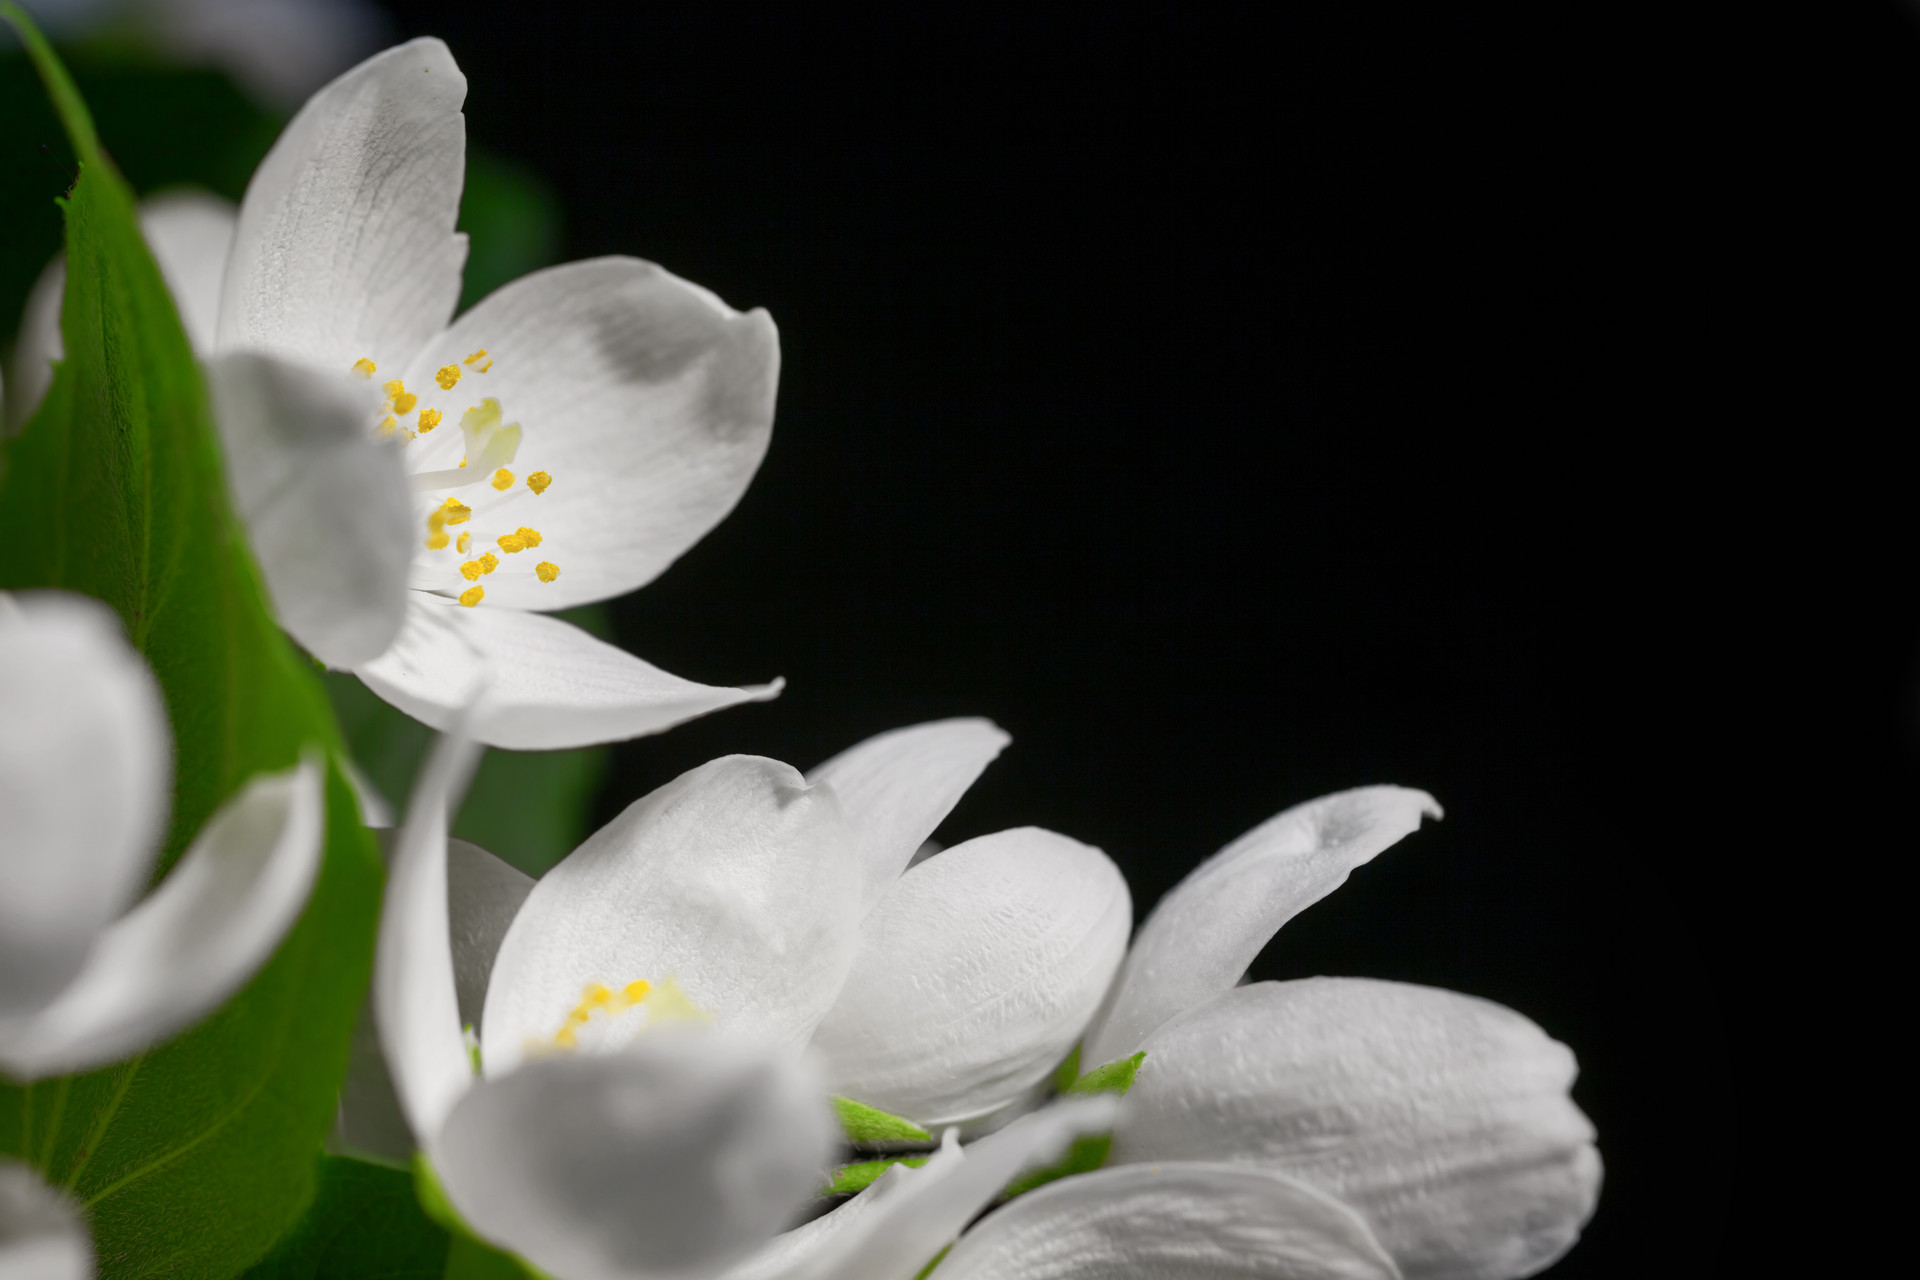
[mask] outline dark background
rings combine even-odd
[[[751,18],[722,6],[487,6],[391,4],[403,35],[442,35],[470,78],[469,137],[540,172],[561,197],[565,257],[632,252],[779,321],[785,360],[772,453],[737,513],[657,583],[613,607],[620,641],[668,670],[717,684],[787,676],[784,697],[617,749],[600,816],[713,755],[746,750],[808,766],[872,732],[940,715],[988,714],[1015,740],[940,832],[948,840],[1031,822],[1101,845],[1127,873],[1140,915],[1197,860],[1286,805],[1353,784],[1390,781],[1431,789],[1449,812],[1286,928],[1254,975],[1359,974],[1461,988],[1519,1008],[1575,1049],[1609,1175],[1597,1218],[1555,1277],[1711,1271],[1733,1156],[1713,888],[1732,856],[1686,797],[1721,731],[1698,712],[1713,671],[1690,630],[1688,574],[1648,426],[1650,389],[1676,353],[1655,335],[1689,290],[1647,262],[1651,226],[1676,204],[1690,116],[1671,112],[1662,29],[1618,10],[1474,5],[1128,6],[1121,10]]]

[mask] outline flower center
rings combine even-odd
[[[605,1049],[618,1047],[644,1031],[666,1024],[711,1021],[713,1017],[690,999],[671,974],[654,983],[640,978],[615,991],[599,981],[586,984],[579,1000],[550,1040],[529,1040],[527,1050],[530,1055],[582,1049]]]
[[[481,517],[483,524],[504,530],[491,538],[502,554],[513,555],[541,545],[544,535],[528,525],[504,523],[505,508],[521,498],[542,496],[554,479],[541,469],[525,475],[522,488],[516,485],[516,474],[510,467],[520,450],[521,424],[504,422],[500,400],[484,396],[477,405],[468,406],[458,420],[466,451],[457,467],[416,471],[409,477],[414,492],[465,488],[485,482],[499,496],[485,495]],[[381,385],[387,396],[374,432],[381,438],[397,438],[403,448],[434,430],[442,423],[445,409],[422,405],[421,397],[433,391],[413,392],[397,377]],[[448,529],[474,519],[475,508],[450,496],[426,514],[425,550],[468,556],[474,530],[461,531],[456,538]],[[459,574],[473,585],[457,592],[460,604],[475,607],[487,594],[478,580],[501,567],[501,557],[485,549],[477,557],[456,562]],[[441,392],[452,392],[469,372],[482,376],[491,370],[495,358],[483,347],[459,362],[438,368],[432,380]],[[541,583],[553,583],[561,573],[558,565],[548,559],[532,564],[532,575]],[[352,374],[370,381],[379,370],[372,358],[362,357],[352,366]],[[417,412],[415,423],[409,428],[404,420]]]

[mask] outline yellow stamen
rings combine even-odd
[[[528,475],[526,482],[529,488],[537,495],[542,494],[552,482],[552,477],[546,471],[537,471]]]
[[[472,365],[477,361],[487,356],[488,352],[486,348],[482,348],[466,357],[462,363]]]
[[[463,592],[458,598],[461,605],[468,607],[472,607],[478,604],[484,597],[484,588],[477,585]]]
[[[395,417],[389,415],[378,424],[377,431],[380,437],[384,438],[392,436],[398,424]]]
[[[383,390],[389,400],[396,399],[405,392],[404,382],[399,379],[392,379],[383,384]]]
[[[622,995],[629,1005],[636,1004],[646,999],[651,987],[650,983],[643,979],[629,983],[623,990]]]
[[[528,547],[539,547],[543,541],[542,535],[529,527],[521,526],[515,530],[515,535],[523,541]]]
[[[536,573],[540,581],[547,583],[551,583],[558,577],[560,570],[557,564],[544,561],[536,565]]]
[[[351,368],[351,372],[362,379],[370,379],[377,370],[377,365],[370,359],[363,357],[356,361]]]
[[[412,392],[403,392],[393,399],[393,409],[395,413],[403,415],[413,411],[417,404],[419,398]]]
[[[463,370],[457,365],[442,366],[436,373],[435,380],[443,390],[451,390],[460,380]]]
[[[505,468],[497,470],[491,482],[495,490],[504,491],[511,487],[514,479],[513,473]]]
[[[456,547],[461,554],[465,554],[471,541],[471,532],[462,532],[457,542]]]
[[[493,362],[490,358],[485,364],[477,367],[476,371],[483,374],[490,371]]]
[[[486,571],[484,567],[479,560],[472,560],[460,565],[460,573],[470,581],[474,581]]]
[[[448,545],[449,537],[443,530],[436,530],[430,533],[425,543],[426,548],[432,550],[444,549]]]
[[[500,536],[496,541],[502,550],[509,553],[516,553],[525,549],[527,545],[524,540],[516,535],[510,534]]]
[[[490,574],[497,568],[500,563],[498,557],[489,552],[482,555],[479,559],[483,573]]]
[[[423,433],[430,431],[441,422],[442,412],[437,409],[426,409],[421,411],[419,419],[419,431]]]
[[[446,499],[439,511],[444,517],[444,522],[448,524],[458,524],[467,522],[472,516],[471,508],[450,497]]]

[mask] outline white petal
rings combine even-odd
[[[841,798],[844,813],[858,841],[867,879],[866,901],[870,907],[890,887],[976,779],[1012,739],[995,724],[982,718],[956,718],[911,726],[877,735],[849,748],[808,772],[809,783],[828,782]]]
[[[0,595],[0,1017],[36,1010],[75,977],[98,933],[140,893],[163,829],[170,769],[170,739],[159,690],[143,660],[126,644],[117,615],[98,601],[60,591]]]
[[[411,498],[395,445],[376,441],[369,433],[370,391],[355,381],[255,353],[225,354],[208,364],[209,386],[223,442],[230,486],[283,626],[309,651],[333,668],[348,668],[381,655],[398,635],[407,603],[406,575],[412,547]]]
[[[1358,1210],[1410,1280],[1503,1280],[1541,1271],[1574,1244],[1597,1199],[1601,1168],[1591,1125],[1567,1095],[1576,1072],[1573,1055],[1521,1015],[1488,1001],[1442,990],[1368,979],[1320,979],[1239,987],[1150,1035],[1113,1149],[1114,1162],[1227,1161],[1271,1167],[1326,1191]]]
[[[1280,1280],[1398,1280],[1399,1272],[1354,1212],[1327,1195],[1270,1171],[1204,1164],[1174,1163],[1105,1169],[1048,1184],[996,1210],[965,1234],[937,1270],[943,1280],[1048,1280],[1083,1276],[1094,1280],[1205,1280],[1232,1275]]]
[[[257,775],[216,813],[159,887],[135,908],[103,932],[77,977],[47,1008],[0,1039],[0,1060],[22,1078],[84,1071],[128,1056],[176,1033],[220,1005],[264,964],[303,909],[319,869],[324,835],[324,766],[317,753],[285,772]]]
[[[470,731],[481,742],[513,750],[557,749],[621,740],[660,731],[724,707],[776,697],[784,682],[738,688],[704,686],[673,676],[560,620],[483,603],[473,609],[418,591],[408,593],[408,609],[401,635],[383,656],[357,669],[363,681],[381,697],[423,723],[444,729],[484,684],[486,699],[475,711]]]
[[[487,482],[460,488],[457,496],[473,508],[474,553],[497,550],[495,539],[526,525],[545,539],[537,550],[499,554],[505,563],[486,581],[490,600],[513,607],[552,610],[621,595],[654,579],[732,510],[761,462],[770,438],[779,360],[776,330],[764,311],[738,314],[710,293],[638,259],[606,258],[548,268],[511,283],[479,303],[413,361],[405,380],[424,408],[442,409],[445,425],[408,445],[408,469],[418,472],[457,467],[466,441],[449,426],[486,397],[498,400],[505,421],[523,428],[510,485],[503,493]],[[416,559],[414,586],[456,592],[468,585],[457,574],[464,555],[422,552]],[[450,365],[465,372],[456,388],[442,392],[434,382],[435,371]],[[539,582],[533,567],[544,559],[561,567],[557,581]],[[524,478],[542,470],[552,486],[535,495]],[[421,515],[446,495],[423,496]],[[488,356],[468,366],[465,359],[483,348]]]
[[[480,1025],[486,990],[496,954],[515,916],[535,886],[533,878],[480,847],[462,840],[449,840],[448,873],[450,925],[455,979],[461,1022],[476,1027]]]
[[[810,1195],[832,1150],[835,1127],[816,1082],[789,1053],[749,1049],[710,1033],[684,1028],[644,1038],[614,1054],[552,1057],[476,1086],[455,1106],[431,1154],[452,1203],[474,1230],[554,1274],[580,1280],[647,1275],[710,1275],[767,1241]]]
[[[463,792],[477,758],[477,747],[457,732],[438,741],[417,782],[390,866],[380,921],[373,988],[376,1023],[394,1087],[408,1122],[424,1144],[437,1132],[448,1111],[473,1082],[472,1067],[461,1032],[449,930],[447,832],[449,809]]]
[[[236,214],[231,203],[201,191],[183,190],[162,194],[140,205],[141,228],[178,308],[185,330],[197,354],[211,352],[225,264],[232,240]],[[52,378],[51,363],[64,357],[60,321],[65,282],[64,255],[48,264],[28,297],[15,347],[12,398],[8,401],[6,421],[18,426],[36,410]]]
[[[1102,999],[1125,950],[1132,909],[1123,876],[1102,851],[1039,828],[1020,828],[964,842],[915,867],[896,882],[862,923],[860,955],[838,999],[813,1041],[828,1059],[831,1091],[930,1126],[970,1119],[1008,1103],[1049,1075],[1075,1044]]]
[[[467,244],[455,229],[464,173],[464,77],[442,41],[424,37],[378,54],[326,86],[299,111],[255,173],[244,197],[223,288],[217,346],[266,350],[345,375],[362,357],[376,362],[383,377],[392,377],[448,322],[458,299]]]
[[[47,1186],[30,1166],[0,1159],[0,1276],[8,1280],[90,1280],[94,1273],[92,1244],[79,1207],[66,1196]]]
[[[581,1047],[617,1047],[672,1007],[660,1001],[670,977],[718,1027],[792,1046],[804,1043],[837,994],[851,963],[857,937],[858,869],[837,800],[829,788],[810,788],[792,767],[762,758],[733,755],[696,768],[636,802],[541,878],[516,917],[496,957],[482,1024],[484,1065],[489,1078],[513,1068],[529,1050],[551,1045],[591,983],[618,991],[639,980],[661,990],[625,1012],[599,1012],[581,1033]]]
[[[1121,1110],[1113,1098],[1071,1099],[1021,1118],[1004,1129],[963,1149],[949,1141],[921,1170],[897,1165],[862,1194],[876,1202],[838,1231],[821,1232],[813,1252],[793,1261],[783,1277],[793,1280],[913,1280],[1020,1172],[1059,1160],[1074,1137],[1110,1128]]]
[[[1241,836],[1189,873],[1156,906],[1140,930],[1105,1008],[1089,1035],[1082,1061],[1092,1066],[1132,1054],[1155,1027],[1238,983],[1262,948],[1287,921],[1340,886],[1352,871],[1418,828],[1423,815],[1441,817],[1440,806],[1425,792],[1392,786],[1374,786],[1337,793],[1291,808]]]

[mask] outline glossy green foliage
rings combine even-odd
[[[449,1233],[428,1217],[416,1197],[413,1178],[404,1170],[342,1157],[325,1157],[320,1161],[316,1199],[297,1227],[268,1256],[246,1273],[247,1280],[438,1280],[447,1268]]]

